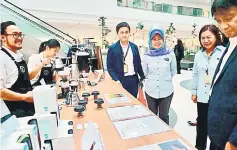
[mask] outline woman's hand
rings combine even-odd
[[[43,67],[51,63],[51,59],[47,58],[48,59],[44,59],[41,64],[42,68]]]
[[[197,103],[197,96],[196,95],[192,95],[192,97],[191,98],[194,103]]]

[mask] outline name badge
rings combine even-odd
[[[128,73],[128,65],[126,64],[124,64],[124,73]]]
[[[204,83],[207,84],[211,85],[213,77],[209,75],[205,75],[204,79]]]

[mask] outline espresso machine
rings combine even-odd
[[[89,71],[97,70],[98,68],[98,64],[97,59],[95,53],[95,43],[97,42],[90,42],[89,40],[94,38],[84,38],[83,44],[79,44],[72,46],[72,51],[75,53],[77,61],[78,61],[78,68],[81,74],[86,75],[83,73],[89,73]]]

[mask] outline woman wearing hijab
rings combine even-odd
[[[145,89],[145,93],[149,109],[154,113],[160,117],[165,123],[169,124],[169,110],[172,98],[173,98],[173,86],[172,81],[173,77],[176,73],[177,70],[176,59],[174,52],[166,47],[165,41],[164,38],[164,32],[162,29],[154,28],[156,29],[152,29],[149,33],[149,48],[143,59],[143,67],[144,73],[146,77]]]

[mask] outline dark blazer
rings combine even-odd
[[[212,92],[209,103],[208,118],[208,132],[210,140],[212,141],[214,145],[224,148],[226,143],[229,141],[236,146],[237,146],[237,45],[234,50],[228,59],[219,77],[213,87]],[[214,76],[213,80],[220,69],[220,65],[225,54],[228,48],[228,46],[222,57],[216,69]]]
[[[123,53],[122,48],[120,44],[120,41],[118,41],[112,45],[108,50],[107,59],[107,69],[110,75],[114,81],[122,80],[121,79],[123,76],[124,78],[124,72],[123,57]],[[133,53],[133,58],[134,68],[136,75],[139,75],[141,79],[145,79],[144,73],[142,68],[141,63],[140,55],[138,49],[138,48],[134,43],[130,42],[129,43]]]

